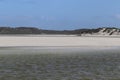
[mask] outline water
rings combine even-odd
[[[29,51],[28,50],[27,53],[31,53],[29,54],[23,54],[27,51],[22,50],[23,51],[17,50],[14,51],[10,49],[7,49],[8,54],[0,54],[0,80],[120,80],[120,52],[118,51],[104,51],[86,52],[73,52],[70,54],[62,54],[52,53],[40,54],[42,53],[37,51],[37,53]],[[18,54],[9,54],[9,52],[20,53]]]

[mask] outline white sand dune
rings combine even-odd
[[[59,47],[63,46],[67,47],[68,46],[74,46],[78,47],[85,46],[90,47],[94,46],[99,47],[105,46],[103,47],[108,46],[108,47],[115,46],[120,46],[120,38],[114,37],[88,37],[72,36],[0,36],[0,46],[4,47],[9,46],[61,46]]]

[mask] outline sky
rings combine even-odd
[[[19,27],[37,27],[41,29],[49,29],[62,30],[86,28],[90,28],[107,27],[116,27],[120,28],[120,0],[0,0],[0,26],[4,26]]]

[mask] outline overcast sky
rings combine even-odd
[[[0,0],[0,26],[23,26],[38,27],[44,29],[71,29],[88,28],[106,27],[113,27],[111,26],[120,27],[120,0]]]

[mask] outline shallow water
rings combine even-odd
[[[99,50],[89,51],[83,52],[77,51],[67,52],[68,54],[62,53],[64,52],[60,49],[58,52],[63,54],[58,54],[57,55],[57,51],[50,51],[50,54],[49,51],[54,49],[46,49],[48,50],[45,55],[45,51],[43,49],[32,49],[34,50],[27,48],[28,49],[22,48],[1,48],[0,51],[0,80],[119,80],[120,78],[120,51],[115,49],[113,50]],[[42,50],[44,51],[44,53],[41,51]],[[63,52],[59,52],[60,51],[61,51]],[[27,53],[29,54],[24,54]],[[52,53],[53,52],[55,53]],[[15,54],[12,54],[13,53]]]

